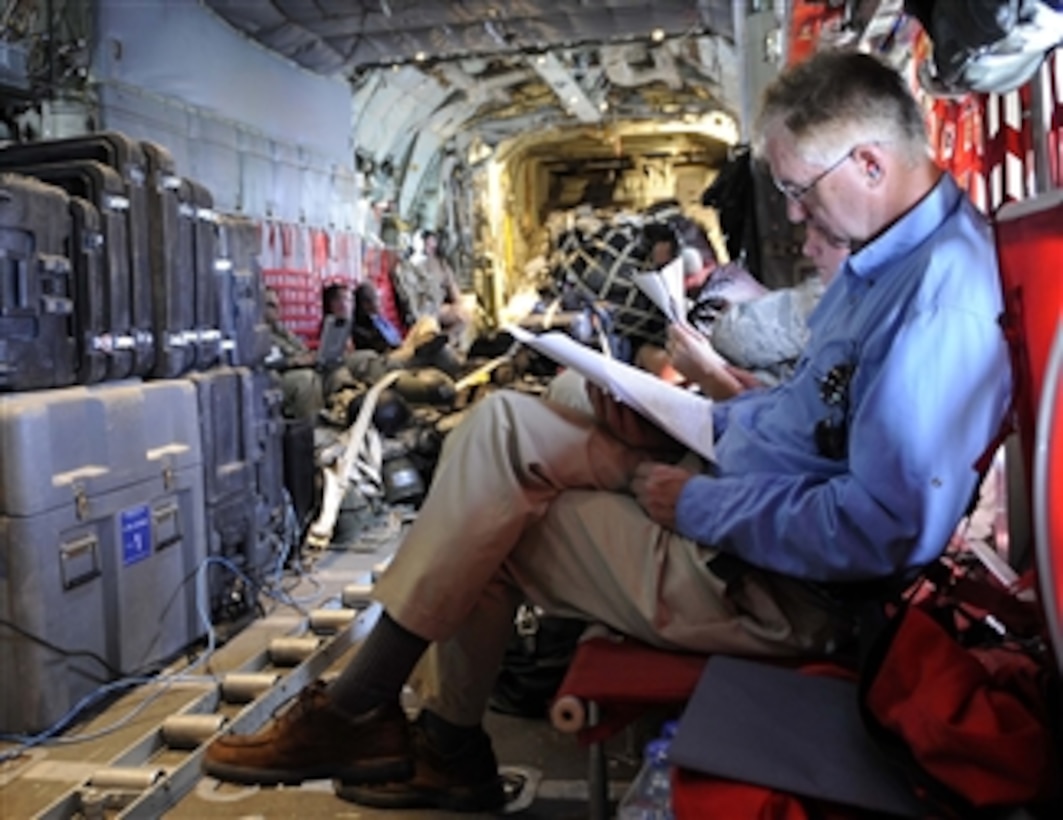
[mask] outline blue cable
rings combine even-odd
[[[251,588],[297,610],[302,610],[286,592],[279,593],[254,581],[228,558],[210,555],[201,562],[196,571],[196,609],[207,635],[207,646],[203,653],[181,673],[161,677],[141,676],[124,677],[99,687],[84,696],[50,727],[36,734],[28,735],[0,733],[0,740],[17,744],[14,748],[0,752],[0,764],[17,758],[30,749],[44,745],[63,745],[89,741],[103,736],[120,728],[134,718],[176,681],[201,680],[217,680],[211,675],[201,676],[189,675],[190,671],[204,664],[216,650],[216,635],[207,606],[205,571],[212,564],[221,566],[231,572]],[[68,738],[56,737],[87,709],[117,692],[152,682],[161,684],[159,691],[146,699],[117,722],[96,732]],[[290,545],[286,543],[278,569],[282,569]]]

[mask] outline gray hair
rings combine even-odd
[[[763,155],[763,145],[768,136],[784,129],[794,138],[798,151],[806,161],[826,164],[836,159],[839,152],[861,143],[890,143],[912,163],[928,156],[929,146],[924,115],[904,79],[892,68],[877,58],[863,53],[827,49],[783,71],[766,89],[755,127],[754,152]]]

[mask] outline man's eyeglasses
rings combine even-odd
[[[854,155],[855,146],[804,185],[781,181],[773,177],[773,183],[778,190],[791,201],[799,203],[826,177]]]

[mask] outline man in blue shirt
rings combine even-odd
[[[660,647],[779,656],[830,650],[845,628],[822,585],[890,578],[930,560],[944,547],[976,485],[975,463],[1005,414],[1011,381],[1005,341],[997,322],[1002,307],[991,235],[982,217],[930,159],[921,111],[897,73],[867,54],[823,53],[785,72],[769,89],[756,129],[758,154],[767,162],[794,221],[809,219],[852,253],[810,319],[811,340],[790,381],[705,408],[716,424],[716,461],[702,471],[657,429],[598,391],[590,391],[595,416],[503,391],[482,402],[450,437],[420,515],[375,591],[385,613],[334,684],[307,689],[295,707],[255,736],[220,738],[206,750],[205,771],[222,778],[255,783],[296,782],[309,777],[335,777],[339,796],[369,805],[492,811],[504,800],[491,745],[480,723],[518,603],[526,599],[556,614],[588,618]],[[411,732],[397,701],[401,687],[423,654],[419,684],[424,707]]]

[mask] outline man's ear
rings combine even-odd
[[[856,146],[853,152],[853,159],[857,164],[860,171],[872,186],[877,185],[884,175],[885,163],[886,158],[881,146],[875,143],[870,143]]]

